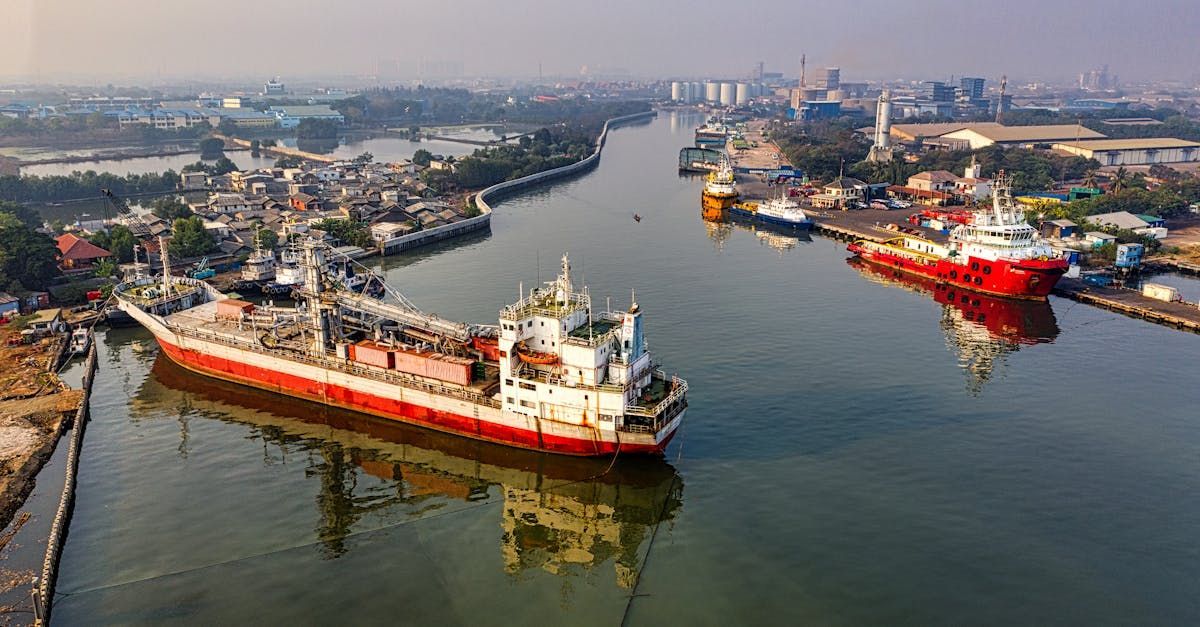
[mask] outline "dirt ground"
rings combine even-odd
[[[1168,236],[1161,241],[1166,246],[1175,246],[1183,248],[1200,246],[1200,215],[1192,215],[1186,217],[1169,220],[1167,224],[1168,230]],[[1200,250],[1196,250],[1196,254],[1200,254]],[[1192,259],[1199,262],[1200,259]]]
[[[64,420],[73,415],[83,398],[83,391],[68,389],[53,372],[64,337],[46,338],[34,344],[8,346],[9,337],[19,336],[20,329],[11,324],[0,326],[0,360],[5,366],[0,373],[0,528],[5,527],[32,487],[32,479],[53,450]]]

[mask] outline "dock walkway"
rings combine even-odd
[[[1200,333],[1200,308],[1195,304],[1162,301],[1146,297],[1134,290],[1119,288],[1091,286],[1077,279],[1063,277],[1054,288],[1054,294],[1084,303],[1113,311],[1129,316],[1184,330]]]

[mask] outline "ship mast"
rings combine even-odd
[[[164,296],[170,295],[170,265],[168,247],[162,235],[159,235],[158,239],[160,250],[160,257],[163,270],[162,287]],[[147,253],[147,260],[149,260],[149,256]]]

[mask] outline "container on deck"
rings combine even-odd
[[[415,351],[409,351],[399,350],[394,353],[394,368],[399,371],[419,376],[426,376],[427,372],[426,365],[428,353],[423,353]]]
[[[471,376],[472,360],[440,354],[433,354],[426,360],[426,376],[464,386],[470,384]]]
[[[351,359],[359,363],[365,364],[387,369],[392,368],[394,362],[393,357],[394,351],[389,347],[383,346],[370,341],[361,341],[354,345],[350,355]]]
[[[216,309],[216,316],[220,318],[240,320],[246,315],[253,313],[255,307],[253,303],[235,299],[226,299],[217,302]]]
[[[1175,302],[1183,300],[1178,290],[1173,287],[1159,284],[1147,283],[1142,284],[1142,292],[1143,296],[1150,298],[1167,302]]]

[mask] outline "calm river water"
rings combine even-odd
[[[1200,620],[1200,391],[1194,375],[1200,338],[1062,300],[1020,305],[935,292],[847,263],[845,245],[817,237],[808,242],[700,221],[699,180],[676,175],[676,155],[701,119],[664,113],[656,121],[615,131],[595,172],[500,204],[489,235],[383,261],[389,281],[428,311],[475,321],[491,321],[524,283],[550,279],[564,250],[595,297],[626,307],[632,288],[645,312],[648,342],[666,368],[690,380],[690,410],[682,433],[662,460],[585,461],[541,456],[372,420],[193,376],[167,363],[141,329],[110,331],[101,341],[101,360],[54,616],[57,623],[325,623],[655,625],[800,624],[1194,624]]]

